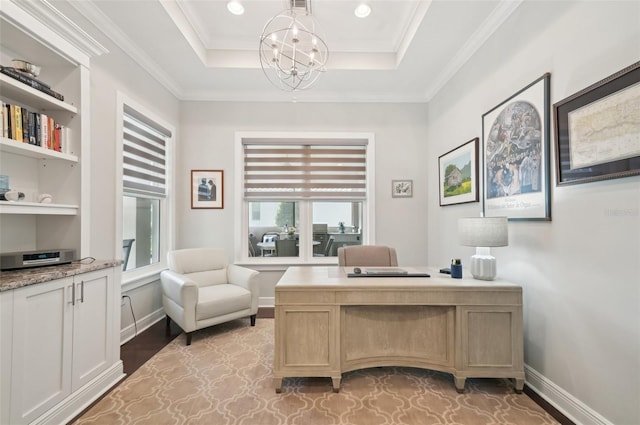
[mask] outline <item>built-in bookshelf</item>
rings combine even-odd
[[[49,89],[50,93],[34,88],[27,79],[0,73],[0,102],[28,110],[34,116],[51,118],[64,129],[65,135],[61,137],[61,151],[57,151],[37,140],[19,141],[5,133],[0,133],[0,174],[9,176],[9,188],[26,194],[24,200],[13,202],[0,200],[0,252],[58,248],[75,249],[78,257],[89,255],[89,186],[90,174],[87,164],[89,160],[89,118],[90,59],[94,52],[104,48],[78,30],[82,36],[68,37],[73,31],[72,25],[45,2],[18,3],[9,1],[2,3],[0,10],[0,65],[12,68],[14,58],[40,66],[42,70],[36,79]],[[51,194],[52,202],[39,203],[42,194]]]

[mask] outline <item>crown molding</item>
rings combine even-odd
[[[161,71],[161,67],[147,55],[145,51],[141,50],[128,36],[118,29],[117,25],[107,17],[94,5],[90,2],[86,1],[71,1],[70,4],[108,38],[135,62],[139,65],[177,98],[181,97],[182,89],[167,74]]]
[[[108,49],[101,44],[64,15],[46,0],[11,0],[19,7],[34,17],[58,35],[67,41],[76,48],[89,57],[93,57],[108,53]]]
[[[425,95],[426,101],[430,101],[463,66],[488,39],[506,20],[521,4],[524,0],[501,0],[500,2],[492,12],[472,35],[468,39],[464,46],[458,52],[444,68]]]

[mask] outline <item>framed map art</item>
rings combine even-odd
[[[484,188],[483,201],[484,217],[506,216],[510,220],[532,220],[549,221],[551,218],[549,196],[550,191],[549,182],[550,86],[550,74],[548,72],[483,115],[483,176]]]
[[[557,184],[562,185],[588,182],[623,177],[640,174],[640,61],[555,104],[554,113],[557,141],[556,153],[557,163]]]

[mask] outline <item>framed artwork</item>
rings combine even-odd
[[[485,217],[507,216],[509,220],[551,221],[550,200],[549,167],[550,103],[550,72],[545,74],[482,116],[483,138],[483,208]]]
[[[223,209],[224,192],[223,175],[223,170],[191,170],[191,209]]]
[[[412,192],[413,180],[392,180],[392,197],[396,198],[400,197],[401,198],[407,198],[412,197]]]
[[[439,166],[439,182],[440,206],[459,204],[479,201],[478,180],[478,151],[479,139],[475,138],[440,156],[438,160]]]
[[[554,105],[554,120],[556,131],[556,141],[557,185],[565,185],[617,178],[640,174],[640,61],[555,104]]]

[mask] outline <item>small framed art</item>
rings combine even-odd
[[[475,138],[442,155],[438,158],[439,166],[439,182],[440,206],[466,203],[479,201],[478,180],[478,152],[479,138]]]
[[[504,101],[482,116],[483,138],[483,208],[485,217],[507,216],[509,220],[522,220],[547,221],[551,220],[550,204],[549,165],[550,103],[550,74],[546,73],[542,76]]]
[[[392,197],[397,198],[407,198],[412,197],[413,189],[413,180],[392,180]]]
[[[586,88],[554,105],[554,117],[556,132],[557,185],[574,184],[636,175],[640,174],[640,61]]]
[[[223,175],[223,170],[191,170],[191,209],[223,209],[224,192]]]

